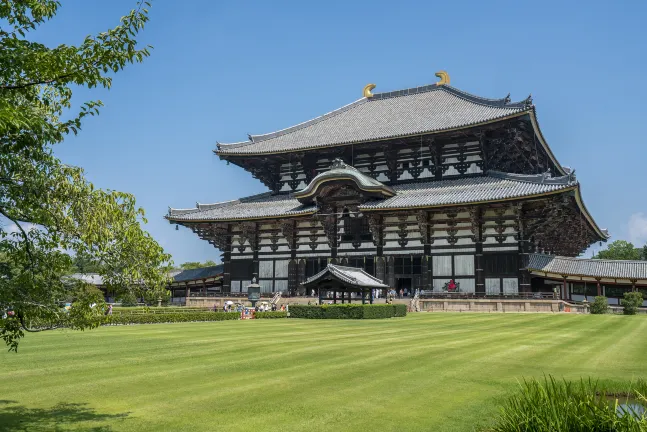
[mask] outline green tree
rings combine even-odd
[[[63,250],[101,264],[99,271],[108,287],[115,292],[161,292],[165,289],[170,258],[142,227],[146,221],[143,210],[137,207],[133,196],[122,192],[95,189],[85,178],[81,168],[64,164],[53,155],[53,146],[62,142],[69,133],[77,134],[86,118],[98,114],[101,101],[91,101],[78,106],[72,106],[72,91],[78,87],[111,87],[113,75],[129,64],[141,61],[149,55],[149,47],[139,47],[136,38],[148,20],[148,3],[140,3],[112,29],[84,39],[76,46],[62,44],[52,48],[29,39],[30,32],[54,17],[61,4],[53,0],[7,0],[0,3],[0,188],[0,235],[0,255],[4,258],[0,270],[0,311],[10,309],[16,313],[14,318],[0,320],[0,336],[13,351],[26,331],[40,331],[62,325],[70,328],[83,329],[95,327],[104,307],[102,294],[64,276],[71,268],[71,258]],[[67,300],[72,302],[71,310],[65,311],[60,305]]]
[[[212,260],[208,260],[203,263],[199,262],[186,262],[180,265],[180,269],[184,270],[201,268],[215,266],[218,264]]]
[[[594,300],[590,305],[590,314],[605,314],[609,312],[609,309],[607,297],[603,296],[596,296]]]
[[[102,267],[101,263],[95,262],[92,257],[85,253],[77,253],[72,259],[72,268],[71,270],[75,273],[81,273],[85,274],[90,273],[99,273],[102,271]]]
[[[624,297],[621,301],[621,305],[623,306],[623,314],[628,315],[635,315],[637,312],[639,307],[641,307],[643,303],[643,294],[637,290],[633,292],[628,292],[624,293]]]
[[[642,250],[637,248],[631,243],[623,240],[617,240],[608,245],[606,250],[601,251],[593,257],[597,259],[622,260],[640,260],[642,257]]]

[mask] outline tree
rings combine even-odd
[[[61,45],[51,48],[28,39],[30,32],[54,17],[61,4],[53,0],[9,0],[0,3],[0,183],[0,217],[6,222],[0,229],[0,311],[12,310],[11,318],[0,320],[0,335],[11,350],[16,351],[24,332],[46,330],[62,325],[77,329],[97,327],[104,304],[101,294],[78,281],[65,278],[71,266],[70,256],[60,251],[68,251],[93,263],[101,263],[99,270],[107,287],[115,292],[162,293],[165,288],[170,257],[141,227],[146,221],[143,210],[137,207],[133,195],[121,192],[95,189],[85,178],[82,168],[65,165],[53,155],[53,147],[71,133],[77,134],[86,118],[98,114],[101,101],[89,101],[78,107],[72,106],[72,92],[77,86],[110,88],[113,74],[130,64],[141,61],[148,56],[150,47],[138,47],[136,37],[148,20],[148,3],[140,3],[113,29],[86,38],[77,46]],[[67,311],[60,306],[71,301],[72,307]]]
[[[640,260],[642,257],[642,251],[634,246],[632,243],[622,240],[617,240],[608,245],[606,250],[601,251],[593,257],[597,259],[620,260]]]
[[[590,314],[604,314],[608,313],[609,309],[607,297],[603,296],[596,296],[594,300],[590,305]]]
[[[203,263],[199,262],[186,262],[180,265],[180,269],[184,270],[201,268],[215,266],[218,264],[212,260],[208,260]]]
[[[643,294],[638,291],[624,293],[624,297],[621,301],[621,305],[623,306],[623,314],[628,315],[635,315],[637,312],[639,307],[641,307],[643,303]]]
[[[72,266],[71,270],[75,273],[80,273],[84,274],[91,273],[98,273],[102,272],[101,263],[93,261],[92,257],[85,253],[77,253],[72,259]]]

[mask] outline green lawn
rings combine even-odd
[[[593,376],[609,381],[647,376],[647,317],[529,314],[475,314],[424,313],[388,320],[341,321],[293,320],[269,320],[107,327],[87,332],[60,331],[29,335],[21,344],[19,354],[0,352],[0,430],[5,430],[224,431],[348,430],[361,431],[473,431],[491,422],[500,401],[515,388],[518,378],[550,374],[571,379]]]

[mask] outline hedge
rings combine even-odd
[[[265,312],[255,312],[254,317],[257,319],[272,319],[283,318],[287,318],[287,312],[283,311],[267,311]]]
[[[106,316],[104,324],[109,325],[141,324],[160,323],[189,322],[206,321],[214,321],[235,320],[240,319],[240,312],[193,312],[185,313],[175,312],[166,314],[159,313],[151,314],[123,314]]]
[[[291,305],[289,308],[291,318],[322,319],[377,319],[406,316],[407,306],[404,304],[391,305],[387,304],[371,305],[349,304],[331,305]]]

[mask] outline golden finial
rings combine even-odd
[[[450,79],[449,74],[445,71],[440,71],[435,73],[436,78],[437,77],[441,79],[435,84],[439,86],[441,85],[450,84]]]
[[[374,84],[367,84],[363,89],[363,97],[368,98],[374,97],[372,96],[374,95],[370,92],[377,86]]]

